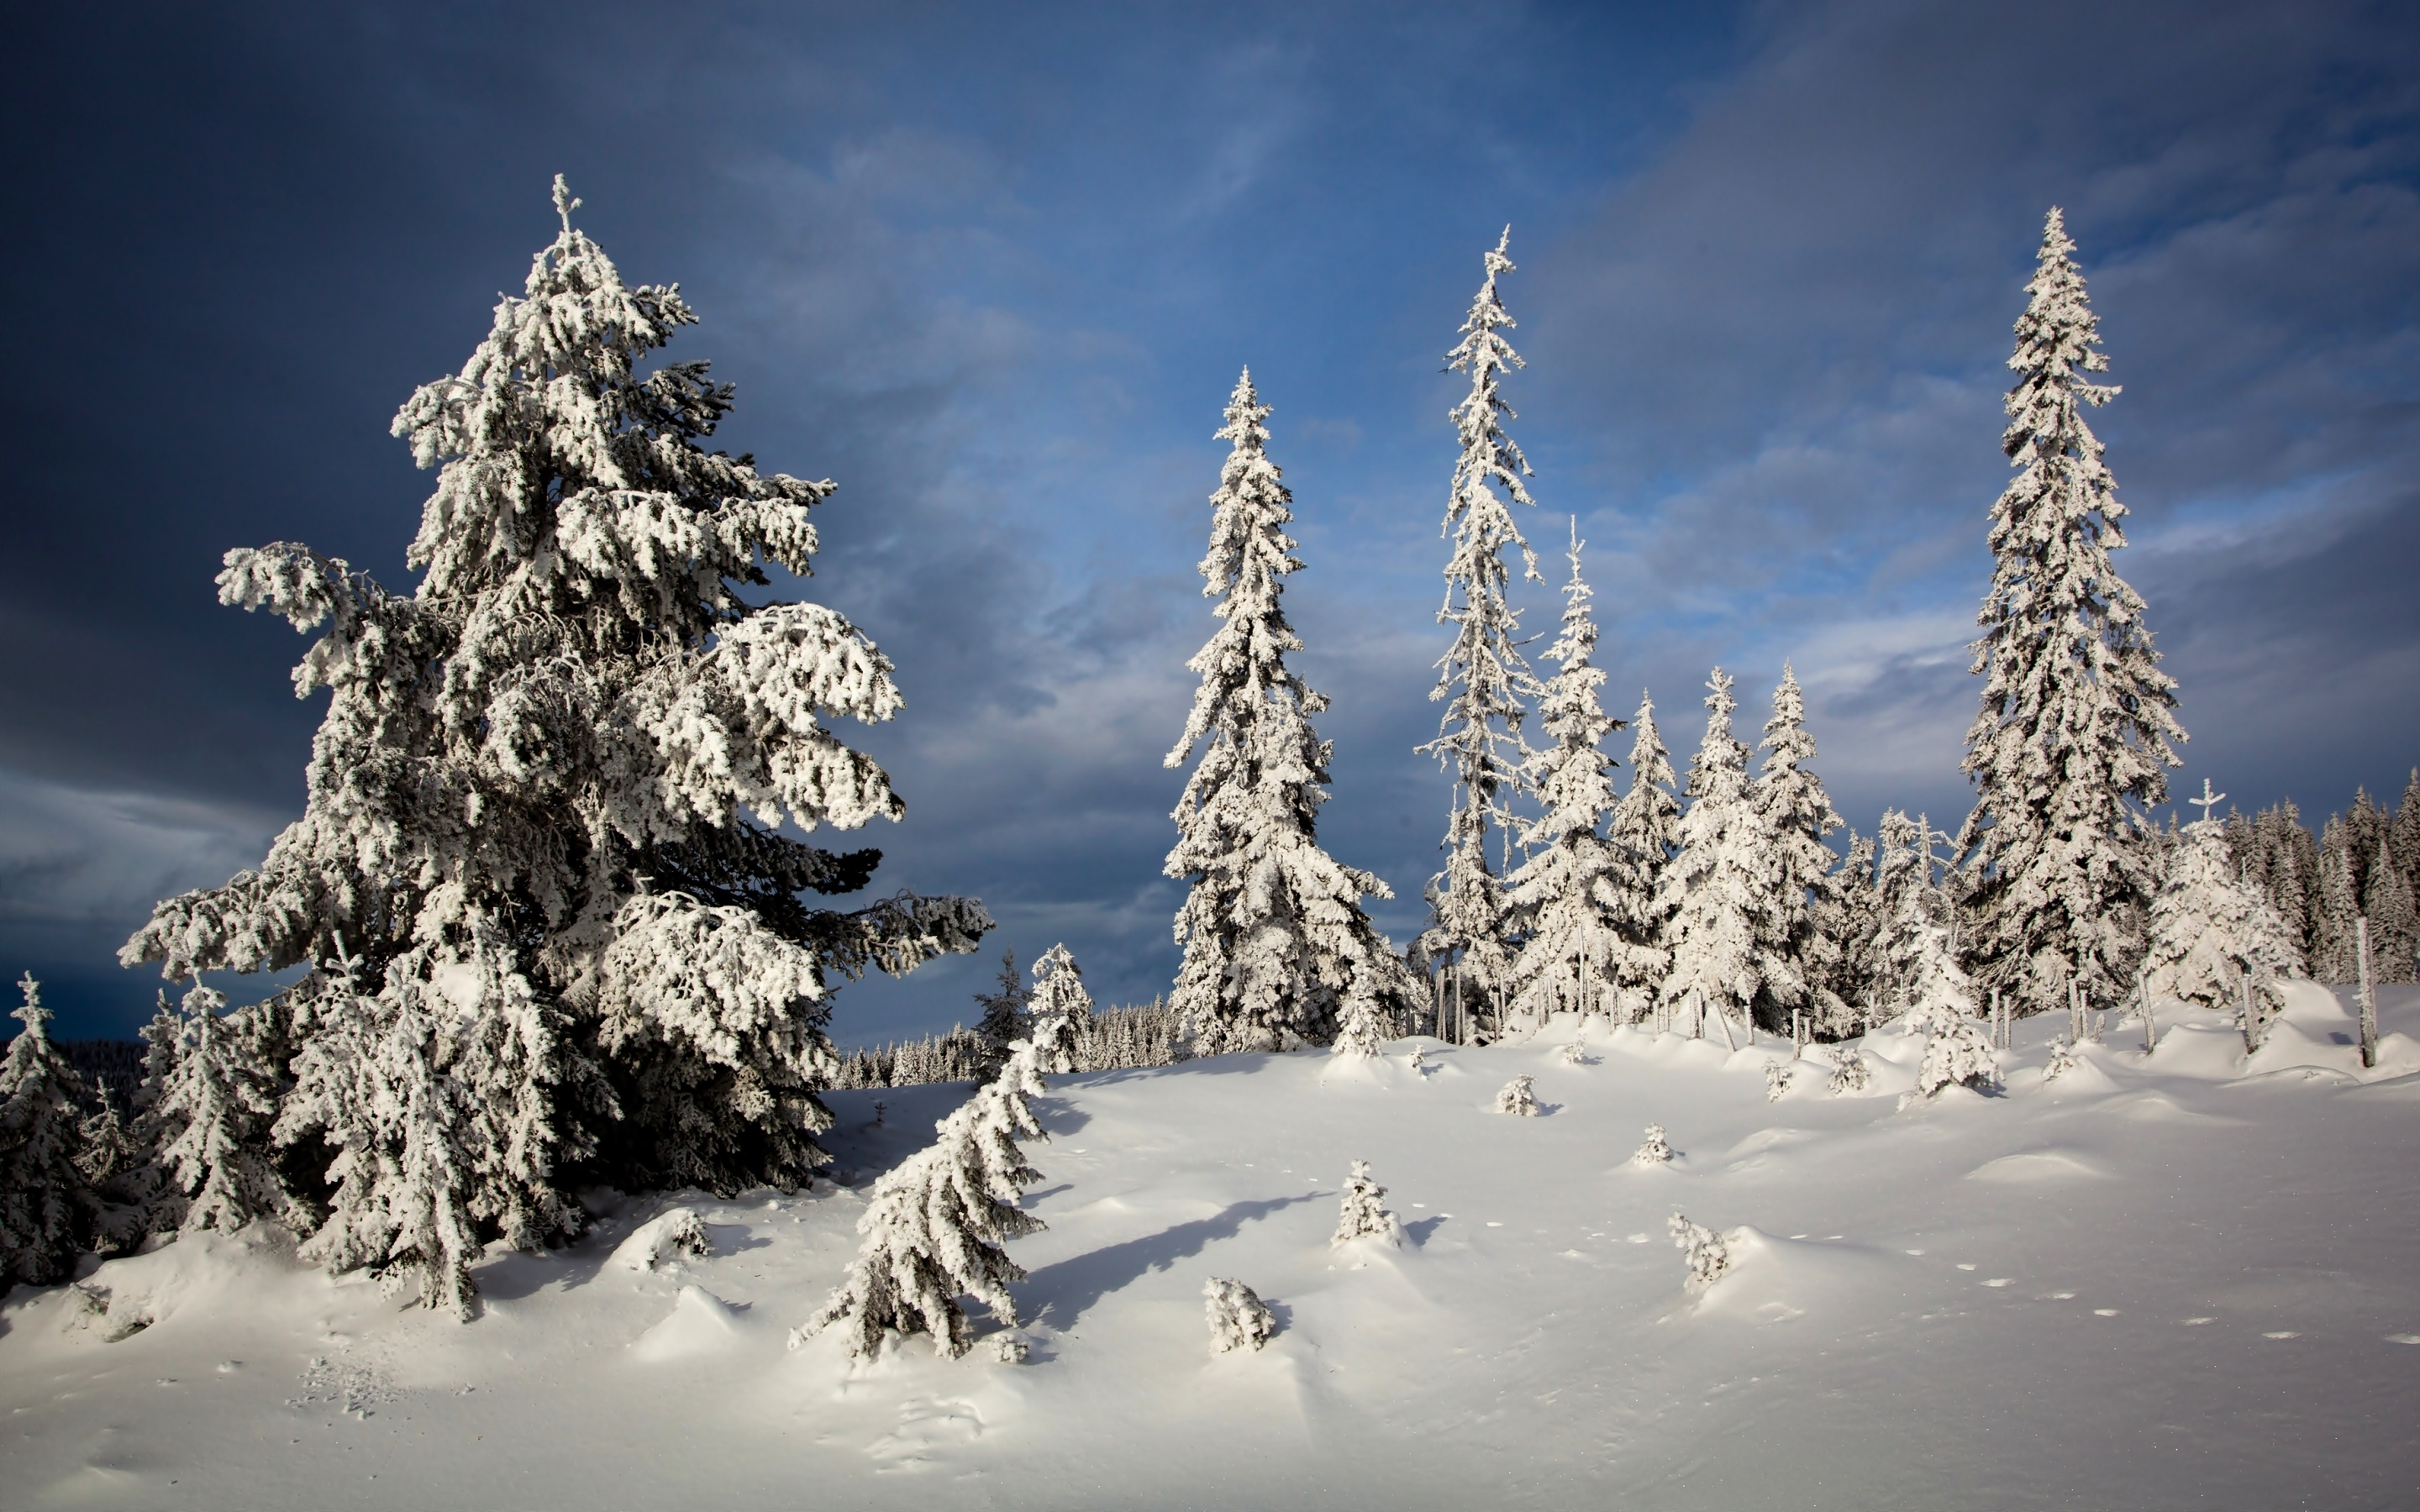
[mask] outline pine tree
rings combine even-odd
[[[1233,443],[1213,504],[1209,548],[1200,567],[1222,626],[1187,665],[1202,679],[1184,734],[1164,764],[1178,767],[1199,745],[1203,752],[1174,812],[1180,839],[1166,859],[1164,874],[1191,883],[1174,927],[1185,954],[1172,996],[1199,1052],[1277,1048],[1289,1033],[1314,1043],[1331,1043],[1352,1019],[1354,1049],[1387,1037],[1418,993],[1388,942],[1368,919],[1361,900],[1393,896],[1375,874],[1339,865],[1316,841],[1316,813],[1326,798],[1332,746],[1311,725],[1328,702],[1285,667],[1284,654],[1303,647],[1281,609],[1283,578],[1302,565],[1292,554],[1290,495],[1266,452],[1268,407],[1261,403],[1247,369],[1232,393],[1218,438]]]
[[[2361,892],[2349,828],[2342,816],[2330,816],[2319,840],[2319,884],[2310,966],[2317,980],[2333,984],[2349,984],[2356,980],[2355,921],[2361,915]]]
[[[1770,837],[1773,905],[1756,947],[1756,971],[1760,983],[1757,1015],[1766,1026],[1787,1033],[1794,1010],[1829,1023],[1845,1017],[1849,1010],[1828,992],[1839,960],[1839,942],[1827,932],[1836,858],[1824,840],[1842,825],[1817,775],[1805,765],[1816,756],[1815,741],[1806,727],[1803,692],[1787,662],[1761,737],[1764,762],[1751,795],[1762,826]]]
[[[1028,1035],[1032,1019],[1028,1008],[1032,995],[1016,965],[1014,949],[1004,950],[994,992],[975,995],[983,1011],[976,1031],[986,1042],[986,1065],[995,1067],[1005,1058],[1010,1045]]]
[[[1732,735],[1733,680],[1717,667],[1711,675],[1707,730],[1692,764],[1687,790],[1691,802],[1680,824],[1680,848],[1662,877],[1662,904],[1668,915],[1664,940],[1672,964],[1660,991],[1667,1009],[1678,1011],[1697,999],[1730,1018],[1748,1014],[1762,984],[1757,969],[1757,941],[1774,933],[1773,842],[1750,794],[1746,770],[1748,748]]]
[[[284,1186],[270,1154],[268,1133],[275,1120],[280,1088],[275,1068],[263,1063],[240,1026],[222,1017],[225,995],[198,984],[187,993],[167,1059],[138,1128],[157,1155],[164,1179],[158,1222],[163,1227],[235,1231],[260,1218],[301,1221],[302,1214]]]
[[[1506,602],[1509,574],[1501,553],[1517,547],[1528,579],[1541,580],[1532,553],[1505,501],[1533,504],[1521,479],[1531,471],[1518,447],[1502,430],[1502,420],[1516,417],[1498,392],[1503,372],[1525,365],[1500,332],[1515,325],[1497,299],[1497,278],[1510,270],[1509,228],[1484,260],[1485,279],[1461,329],[1462,340],[1447,356],[1447,370],[1468,372],[1471,389],[1450,413],[1461,442],[1443,528],[1453,545],[1438,622],[1455,626],[1455,641],[1440,661],[1432,701],[1447,702],[1438,738],[1418,748],[1435,757],[1454,779],[1444,869],[1428,885],[1433,921],[1421,943],[1428,958],[1450,961],[1467,1011],[1487,1031],[1508,989],[1514,948],[1504,890],[1487,855],[1489,832],[1510,833],[1510,800],[1522,792],[1528,753],[1521,738],[1526,699],[1541,691],[1519,649],[1519,616]]]
[[[1544,686],[1538,709],[1542,727],[1550,741],[1532,760],[1529,785],[1544,810],[1520,837],[1531,855],[1506,881],[1510,904],[1527,934],[1512,968],[1511,999],[1516,1009],[1542,1017],[1559,1011],[1616,1012],[1620,981],[1652,976],[1662,964],[1660,952],[1624,937],[1617,912],[1640,887],[1640,869],[1630,854],[1601,834],[1616,804],[1610,772],[1615,763],[1601,749],[1604,737],[1623,723],[1602,713],[1598,692],[1605,675],[1590,660],[1597,638],[1575,522],[1561,636],[1545,655],[1559,669]]]
[[[1879,896],[1875,842],[1851,829],[1844,855],[1827,886],[1811,905],[1817,931],[1833,944],[1828,975],[1820,980],[1812,1028],[1820,1036],[1837,1039],[1853,1034],[1865,1024],[1867,1006],[1876,1001],[1881,989],[1876,962],[1885,922]]]
[[[1681,807],[1673,793],[1679,782],[1655,724],[1652,699],[1642,692],[1630,756],[1630,790],[1616,803],[1607,841],[1630,861],[1629,885],[1616,887],[1608,915],[1627,949],[1615,960],[1617,986],[1625,1005],[1635,1005],[1634,1016],[1646,1014],[1665,976],[1670,956],[1664,947],[1665,928],[1671,915],[1662,887],[1670,857],[1681,844]]]
[[[1027,1274],[1004,1250],[1008,1240],[1040,1230],[1045,1225],[1019,1206],[1024,1189],[1041,1177],[1025,1160],[1019,1141],[1046,1136],[1026,1100],[1043,1092],[1038,1039],[1018,1043],[994,1080],[937,1126],[937,1142],[878,1178],[857,1230],[864,1240],[844,1280],[803,1331],[811,1335],[846,1319],[848,1354],[868,1360],[878,1355],[887,1330],[931,1335],[938,1353],[955,1358],[972,1344],[972,1329],[956,1298],[964,1293],[983,1302],[1004,1327],[1020,1323],[1009,1288]],[[1053,1026],[1046,1015],[1036,1021],[1046,1033]]]
[[[1055,945],[1034,963],[1029,1011],[1041,1068],[1063,1074],[1089,1068],[1083,1064],[1083,1042],[1093,1019],[1093,1000],[1081,981],[1080,970],[1063,942]]]
[[[2364,909],[2369,924],[2374,980],[2380,983],[2405,984],[2415,980],[2414,946],[2420,946],[2420,917],[2415,917],[2413,891],[2387,834],[2381,834],[2370,871]]]
[[[310,967],[267,1010],[299,1035],[297,1084],[279,1111],[280,1137],[326,1163],[300,1182],[338,1194],[318,1254],[370,1264],[403,1243],[430,1300],[452,1304],[464,1279],[454,1260],[491,1236],[535,1245],[578,1231],[574,1189],[596,1182],[796,1188],[824,1158],[813,1136],[831,1119],[815,1095],[838,1067],[825,1030],[833,981],[970,949],[991,921],[971,900],[900,895],[850,914],[813,908],[800,895],[864,887],[879,853],[830,854],[778,832],[899,818],[905,808],[877,764],[835,738],[831,719],[886,720],[901,704],[889,662],[853,625],[814,603],[749,603],[773,565],[804,576],[818,542],[808,514],[831,489],[704,447],[734,399],[697,362],[637,368],[694,316],[675,287],[627,286],[604,252],[569,224],[573,202],[557,179],[562,229],[460,373],[422,387],[393,426],[438,478],[407,563],[423,576],[411,594],[391,593],[345,563],[287,542],[227,554],[221,600],[324,630],[295,673],[298,692],[331,692],[309,769],[305,814],[278,838],[260,869],[161,904],[120,959],[161,962],[165,976]]]
[[[2242,973],[2247,971],[2259,982],[2304,976],[2302,956],[2285,923],[2259,893],[2241,881],[2221,824],[2207,818],[2185,826],[2152,907],[2144,990],[2151,998],[2171,997],[2217,1009],[2240,1004]]]
[[[83,1106],[91,1094],[63,1051],[48,1035],[53,1013],[41,1005],[39,983],[28,973],[20,980],[24,1002],[13,1014],[23,1026],[0,1059],[0,1283],[51,1284],[67,1278],[94,1233],[101,1207],[83,1165],[87,1155]]]
[[[2420,767],[2413,767],[2391,822],[2389,838],[2395,856],[2404,868],[2407,885],[2416,896],[2420,896]]]
[[[1373,1238],[1389,1244],[1400,1244],[1401,1231],[1397,1217],[1382,1204],[1388,1190],[1373,1180],[1368,1161],[1356,1160],[1341,1197],[1339,1222],[1330,1244],[1338,1247],[1358,1239]]]
[[[2055,208],[2048,215],[2027,309],[2017,324],[2004,450],[2020,473],[1993,504],[1990,540],[1995,574],[1979,613],[1973,671],[1988,678],[1962,766],[1977,786],[1977,801],[1958,838],[1963,865],[1973,882],[1971,930],[1962,943],[1986,985],[2014,994],[2022,1011],[2061,1005],[2072,981],[2091,999],[2113,1001],[2131,986],[2142,919],[2156,884],[2141,839],[2143,810],[2165,798],[2167,767],[2178,765],[2174,681],[2159,670],[2141,599],[2111,565],[2125,512],[2083,408],[2102,405],[2118,392],[2085,378],[2108,367],[2073,250]]]

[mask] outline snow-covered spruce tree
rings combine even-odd
[[[1499,393],[1502,374],[1524,363],[1500,332],[1515,325],[1497,296],[1497,277],[1510,270],[1509,227],[1484,260],[1485,279],[1461,329],[1462,340],[1447,356],[1448,370],[1468,372],[1470,391],[1450,413],[1462,441],[1442,531],[1452,543],[1439,623],[1454,626],[1454,643],[1438,662],[1439,679],[1430,697],[1447,704],[1438,737],[1418,750],[1435,756],[1454,779],[1443,869],[1428,885],[1433,921],[1420,941],[1428,959],[1446,962],[1462,1011],[1483,1037],[1497,1031],[1515,947],[1508,901],[1487,854],[1490,833],[1509,834],[1511,799],[1522,793],[1528,754],[1521,736],[1526,700],[1541,691],[1520,651],[1518,616],[1506,600],[1510,574],[1501,554],[1508,547],[1519,549],[1527,578],[1541,581],[1534,556],[1506,503],[1533,504],[1521,479],[1531,471],[1501,422],[1515,415]]]
[[[1673,1158],[1674,1152],[1669,1146],[1666,1131],[1661,1124],[1650,1124],[1645,1131],[1645,1138],[1631,1157],[1634,1164],[1648,1165],[1668,1164]]]
[[[1510,995],[1513,1009],[1542,1016],[1560,1011],[1615,1013],[1620,981],[1650,977],[1662,965],[1660,950],[1632,942],[1619,927],[1617,910],[1637,899],[1640,869],[1630,854],[1602,835],[1617,800],[1602,739],[1623,724],[1603,713],[1598,696],[1605,673],[1590,662],[1596,638],[1575,520],[1561,635],[1545,655],[1559,669],[1543,689],[1537,713],[1548,742],[1533,756],[1528,784],[1544,810],[1519,837],[1530,856],[1506,881],[1508,899],[1527,935],[1512,966]]]
[[[318,1252],[385,1265],[371,1230],[404,1223],[444,1255],[471,1254],[486,1237],[542,1244],[581,1227],[571,1191],[583,1184],[797,1187],[824,1158],[813,1136],[830,1120],[815,1095],[836,1064],[823,1029],[832,980],[971,949],[991,921],[972,900],[898,896],[849,914],[814,908],[800,895],[865,887],[879,853],[830,854],[776,832],[778,824],[848,828],[905,811],[881,768],[826,727],[839,717],[878,722],[901,706],[889,661],[842,616],[813,603],[749,603],[771,565],[804,576],[817,543],[808,514],[832,486],[769,473],[703,445],[734,401],[698,362],[638,367],[694,316],[674,287],[627,286],[602,250],[569,224],[573,202],[557,179],[562,229],[461,371],[416,392],[393,426],[438,478],[407,562],[423,576],[409,596],[298,544],[228,552],[220,598],[322,631],[295,673],[298,693],[331,693],[309,768],[306,808],[256,870],[160,904],[120,959],[161,962],[164,975],[311,968],[256,1011],[287,1043],[276,1063],[295,1077],[275,1127],[306,1166],[290,1196],[336,1191]],[[423,1286],[433,1302],[463,1295],[459,1274]]]
[[[1864,1026],[1868,1007],[1878,1001],[1880,986],[1875,964],[1885,922],[1877,887],[1876,843],[1852,828],[1843,857],[1815,906],[1815,927],[1833,944],[1828,977],[1823,981],[1812,1030],[1821,1037],[1838,1039],[1852,1035]]]
[[[2319,840],[2319,858],[2310,964],[2314,976],[2319,981],[2342,985],[2356,980],[2356,922],[2362,911],[2362,897],[2349,826],[2341,815],[2331,815]]]
[[[2104,1006],[2130,990],[2155,880],[2142,838],[2145,808],[2163,800],[2184,732],[2174,717],[2175,681],[2161,671],[2140,597],[2114,569],[2110,554],[2124,544],[2115,482],[2083,411],[2118,393],[2086,378],[2108,366],[2060,211],[2050,210],[2010,366],[2020,376],[2007,397],[2003,449],[2020,472],[1992,508],[1993,581],[1979,612],[1973,671],[1987,679],[1962,767],[1976,784],[1977,799],[1958,840],[1972,891],[1961,951],[1977,965],[1982,986],[2010,993],[2020,1012],[2064,1006],[2071,981]]]
[[[1499,1089],[1495,1105],[1497,1111],[1518,1117],[1537,1117],[1540,1111],[1534,1093],[1534,1078],[1527,1073],[1515,1077]]]
[[[1927,907],[1924,894],[1910,893],[1893,925],[1900,954],[1894,964],[1908,999],[1907,1029],[1926,1036],[1914,1095],[1930,1099],[1949,1084],[1984,1088],[1997,1084],[1997,1060],[1977,1017],[1973,985],[1959,963],[1939,906]]]
[[[1041,1178],[1025,1161],[1018,1141],[1046,1136],[1026,1100],[1043,1092],[1038,1044],[1031,1041],[1017,1043],[997,1076],[937,1127],[937,1142],[878,1178],[858,1228],[864,1241],[842,1283],[803,1331],[811,1335],[845,1319],[847,1352],[858,1359],[877,1357],[888,1331],[930,1334],[940,1355],[961,1356],[973,1341],[972,1328],[956,1297],[966,1293],[984,1303],[1005,1328],[1020,1324],[1008,1287],[1027,1274],[1005,1252],[1006,1241],[1042,1229],[1044,1224],[1019,1206],[1024,1189]]]
[[[1614,891],[1610,920],[1629,949],[1615,959],[1617,987],[1635,1019],[1649,1012],[1670,959],[1663,942],[1670,912],[1662,884],[1670,857],[1679,849],[1681,808],[1675,795],[1678,779],[1654,721],[1652,699],[1642,692],[1630,755],[1631,785],[1616,805],[1607,834],[1608,841],[1631,862],[1628,875]]]
[[[1358,1239],[1373,1238],[1389,1244],[1400,1244],[1401,1231],[1397,1217],[1382,1204],[1388,1190],[1373,1180],[1368,1161],[1356,1160],[1341,1196],[1339,1224],[1330,1242],[1338,1247]]]
[[[1721,1234],[1688,1219],[1676,1211],[1668,1219],[1668,1230],[1675,1243],[1683,1253],[1686,1274],[1683,1288],[1692,1294],[1703,1291],[1721,1279],[1730,1270],[1730,1260],[1727,1242]]]
[[[1287,668],[1284,656],[1303,645],[1282,612],[1283,579],[1303,564],[1292,555],[1290,495],[1266,450],[1268,407],[1261,402],[1246,369],[1231,395],[1218,438],[1232,443],[1212,504],[1209,547],[1199,567],[1222,625],[1187,665],[1202,679],[1183,735],[1164,763],[1178,767],[1198,746],[1203,751],[1173,814],[1180,834],[1163,872],[1191,885],[1174,927],[1185,955],[1171,997],[1198,1053],[1279,1048],[1285,1035],[1366,1053],[1393,1034],[1417,999],[1418,987],[1362,908],[1363,898],[1393,896],[1378,876],[1336,863],[1317,842],[1316,816],[1327,795],[1331,743],[1319,737],[1311,720],[1328,702]]]
[[[85,1149],[83,1105],[88,1095],[84,1082],[47,1029],[53,1015],[40,1002],[39,987],[28,972],[20,982],[24,1001],[13,1014],[23,1026],[0,1059],[0,1288],[18,1281],[43,1286],[66,1279],[94,1236],[100,1205],[83,1165]]]
[[[1763,763],[1751,796],[1770,842],[1775,906],[1756,945],[1759,1021],[1778,1032],[1790,1032],[1793,1011],[1804,1011],[1820,1023],[1838,1023],[1851,1011],[1831,992],[1841,946],[1823,928],[1830,918],[1836,860],[1824,839],[1842,825],[1818,776],[1805,764],[1816,756],[1816,745],[1806,726],[1803,692],[1789,664],[1772,697],[1772,714],[1762,732]]]
[[[2420,898],[2420,766],[2411,770],[2406,787],[2395,810],[2389,828],[2389,838],[2395,856],[2404,869],[2407,886]]]
[[[2152,998],[2172,997],[2211,1008],[2233,1008],[2241,1003],[2241,973],[2248,970],[2260,984],[2303,976],[2301,956],[2284,923],[2263,897],[2238,878],[2221,824],[2207,817],[2185,826],[2152,906],[2144,987]]]
[[[1028,1009],[1032,995],[1016,965],[1014,949],[1004,950],[994,991],[976,994],[976,1001],[983,1011],[975,1032],[985,1041],[987,1064],[996,1067],[1009,1054],[1009,1046],[1029,1035],[1032,1021]]]
[[[2420,942],[2420,916],[2415,916],[2412,888],[2388,837],[2381,833],[2370,870],[2364,910],[2369,923],[2374,980],[2381,984],[2412,984],[2415,976],[2414,949]]]
[[[1744,1024],[1761,989],[1756,943],[1777,933],[1773,841],[1750,793],[1746,770],[1748,748],[1732,735],[1733,680],[1717,667],[1710,676],[1707,729],[1691,768],[1687,790],[1691,802],[1680,824],[1680,847],[1662,878],[1662,904],[1667,913],[1664,942],[1672,964],[1661,986],[1661,999],[1670,1012],[1688,1008],[1701,995],[1705,1006]]]
[[[1214,1354],[1247,1349],[1257,1350],[1277,1332],[1276,1317],[1252,1288],[1236,1279],[1213,1277],[1204,1282],[1205,1314],[1212,1339],[1211,1348]]]
[[[1038,958],[1032,968],[1033,982],[1028,1012],[1033,1027],[1032,1041],[1037,1048],[1037,1067],[1062,1075],[1083,1069],[1081,1049],[1092,1017],[1093,1000],[1081,981],[1080,971],[1072,955],[1061,942]]]
[[[278,1111],[279,1072],[224,1014],[225,995],[198,984],[186,993],[163,1069],[136,1127],[139,1138],[154,1151],[163,1179],[153,1223],[160,1228],[237,1230],[258,1219],[293,1220],[295,1205],[285,1191],[272,1159],[268,1136]]]

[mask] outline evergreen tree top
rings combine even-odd
[[[1446,370],[1468,372],[1472,383],[1466,396],[1449,413],[1462,442],[1444,526],[1449,532],[1460,522],[1468,549],[1484,550],[1491,558],[1507,542],[1520,547],[1528,579],[1539,579],[1535,556],[1494,490],[1498,484],[1513,502],[1534,504],[1521,479],[1532,472],[1519,447],[1501,427],[1503,420],[1519,418],[1499,393],[1501,374],[1527,365],[1500,332],[1517,325],[1502,304],[1497,289],[1499,275],[1516,270],[1507,255],[1510,228],[1507,224],[1497,247],[1484,255],[1484,280],[1460,330],[1463,339],[1446,356]]]
[[[1686,792],[1690,797],[1701,801],[1710,797],[1724,801],[1737,798],[1744,789],[1749,748],[1732,734],[1736,701],[1732,693],[1734,679],[1719,668],[1714,668],[1707,685],[1710,690],[1703,703],[1709,712],[1705,733],[1691,766]]]
[[[10,1014],[24,1026],[23,1033],[29,1036],[37,1045],[48,1041],[48,1026],[54,1014],[41,1004],[39,984],[28,971],[23,974],[19,984],[23,996],[22,1006]]]

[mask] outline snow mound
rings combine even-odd
[[[2068,1150],[2054,1149],[2015,1153],[1992,1160],[1969,1171],[1964,1179],[1993,1181],[2025,1182],[2055,1181],[2078,1179],[2102,1179],[2111,1174],[2097,1163]]]
[[[650,1364],[721,1352],[733,1347],[740,1339],[742,1317],[729,1303],[700,1287],[687,1284],[680,1288],[669,1313],[629,1346],[634,1358]]]

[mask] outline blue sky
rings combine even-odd
[[[1398,890],[1381,921],[1404,938],[1444,822],[1444,779],[1410,748],[1428,736],[1454,379],[1437,370],[1498,229],[1512,225],[1516,435],[1538,471],[1528,525],[1549,565],[1574,515],[1589,543],[1615,704],[1652,688],[1678,764],[1696,743],[1706,669],[1736,671],[1750,726],[1787,658],[1807,686],[1821,774],[1861,829],[1887,804],[1962,815],[1960,743],[1977,696],[1962,648],[1982,587],[2009,332],[2046,207],[2066,207],[2123,394],[2100,419],[2133,522],[2120,566],[2145,594],[2192,738],[2179,793],[2208,776],[2247,808],[2291,795],[2314,820],[2420,763],[2420,22],[2396,6],[1834,4],[1778,7],[559,7],[131,8],[27,19],[8,65],[9,271],[19,339],[0,418],[13,469],[0,592],[0,965],[43,976],[70,1033],[125,1032],[157,984],[110,957],[157,895],[224,879],[295,812],[317,706],[289,697],[290,631],[215,606],[209,580],[226,547],[301,538],[397,583],[426,484],[385,424],[413,385],[459,365],[552,227],[546,185],[566,172],[587,227],[633,280],[679,281],[705,320],[674,347],[741,387],[725,440],[783,471],[838,481],[813,594],[857,617],[898,662],[908,712],[866,737],[910,801],[907,823],[861,839],[889,854],[876,886],[982,895],[1023,959],[1063,938],[1104,1000],[1147,998],[1172,975],[1174,886],[1157,875],[1181,775],[1159,766],[1190,696],[1183,663],[1212,627],[1197,578],[1221,402],[1246,363],[1267,398],[1309,565],[1288,591],[1338,754],[1324,838]],[[844,993],[834,1031],[853,1043],[966,1017],[988,957]]]

